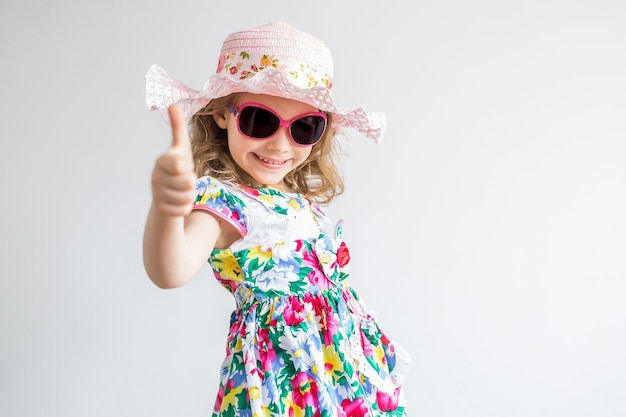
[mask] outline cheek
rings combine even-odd
[[[309,147],[297,147],[294,153],[298,161],[298,165],[304,163],[311,153],[313,148]]]
[[[227,132],[227,137],[228,147],[231,153],[239,152],[246,149],[246,145],[249,145],[249,139],[242,137],[235,126],[229,126]]]
[[[241,163],[241,155],[246,152],[242,145],[241,139],[235,134],[237,133],[229,132],[227,142],[228,151],[233,159],[239,164]]]

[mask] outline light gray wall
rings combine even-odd
[[[335,100],[344,105],[388,112],[389,134],[379,146],[350,134],[345,165],[349,192],[328,211],[346,219],[344,232],[352,250],[353,283],[376,312],[383,327],[413,354],[413,368],[406,385],[412,417],[621,417],[626,415],[626,274],[625,121],[626,101],[626,6],[619,0],[541,1],[329,1],[311,2],[119,1],[1,1],[0,6],[0,175],[2,198],[0,209],[0,417],[208,416],[212,409],[232,300],[206,269],[186,287],[164,291],[151,284],[141,264],[141,234],[150,199],[149,178],[154,160],[170,142],[169,130],[158,114],[147,111],[143,101],[143,75],[154,61],[196,89],[214,69],[221,42],[230,32],[275,20],[286,21],[325,40],[335,55]]]

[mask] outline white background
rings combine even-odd
[[[175,290],[160,290],[146,277],[141,260],[141,236],[150,198],[149,178],[155,158],[169,145],[170,133],[159,114],[146,110],[143,97],[145,71],[154,61],[195,89],[215,70],[222,41],[230,32],[281,19],[326,41],[335,59],[335,100],[342,106],[358,105],[388,114],[389,132],[380,146],[352,133],[345,142],[349,154],[344,160],[348,192],[327,211],[345,219],[344,235],[351,245],[353,282],[389,334],[408,349],[414,361],[406,385],[410,417],[622,417],[626,415],[626,210],[624,161],[626,154],[626,5],[620,0],[442,1],[157,1],[0,1],[0,187],[0,417],[131,417],[210,416],[233,301],[205,268],[190,284]]]

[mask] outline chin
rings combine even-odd
[[[254,176],[253,178],[257,183],[262,184],[266,186],[278,186],[282,184],[285,177],[285,175],[278,175],[280,176],[272,175],[270,176],[266,175],[262,175],[260,176]]]

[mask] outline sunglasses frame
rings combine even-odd
[[[239,133],[247,138],[255,140],[261,140],[268,139],[275,135],[282,126],[288,128],[290,139],[299,146],[312,146],[319,142],[323,136],[326,130],[328,122],[328,117],[326,113],[320,111],[316,112],[310,112],[299,115],[289,120],[285,120],[272,109],[262,104],[253,102],[245,102],[236,107],[233,103],[229,103],[226,107],[228,111],[232,113],[236,120]],[[279,124],[275,131],[266,137],[258,137],[250,136],[242,132],[240,126],[240,116],[242,111],[248,107],[252,107],[261,109],[267,111],[278,119]],[[302,144],[295,139],[291,130],[292,125],[300,119],[311,116],[318,116],[322,118],[324,122],[324,126],[318,138],[314,142]]]

